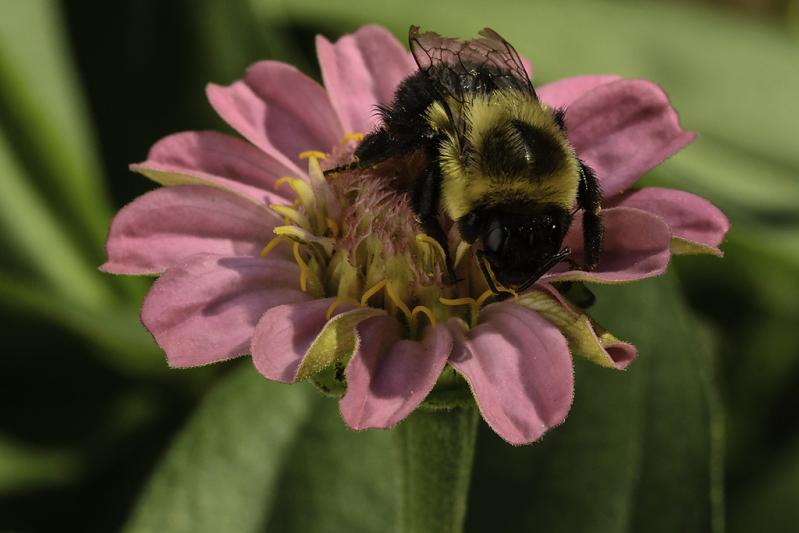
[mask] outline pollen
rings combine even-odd
[[[345,134],[342,140],[344,144],[351,142],[358,142],[362,141],[365,136],[363,133],[355,132],[353,133]]]
[[[301,160],[308,159],[324,160],[328,156],[324,152],[316,150],[308,150],[300,153],[298,156]]]

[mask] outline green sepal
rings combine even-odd
[[[623,342],[602,328],[597,327],[588,316],[566,306],[553,296],[541,291],[532,291],[517,299],[516,303],[538,312],[559,329],[568,340],[569,348],[572,353],[583,357],[600,366],[615,369],[615,365],[605,349],[606,346]]]
[[[673,255],[712,255],[718,257],[723,257],[724,253],[717,248],[677,237],[672,237],[671,242],[671,251]]]
[[[302,380],[316,374],[340,360],[350,357],[356,349],[359,339],[355,328],[361,321],[386,313],[379,309],[364,307],[342,313],[330,319],[308,349],[297,372],[296,381]]]

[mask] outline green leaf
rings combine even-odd
[[[246,532],[259,530],[278,492],[275,482],[280,476],[283,464],[311,407],[311,398],[305,388],[281,386],[265,381],[249,364],[234,370],[205,400],[176,441],[156,471],[136,509],[126,531],[214,532],[227,531]]]
[[[799,485],[799,439],[795,438],[787,451],[780,454],[766,472],[759,478],[747,484],[747,488],[731,499],[730,513],[731,511],[730,528],[731,533],[746,533],[754,531],[766,531],[772,533],[788,533],[794,531],[799,520],[799,507],[797,507],[797,489]]]
[[[354,432],[346,427],[339,414],[336,400],[315,396],[312,415],[305,422],[292,448],[291,455],[286,458],[284,471],[279,484],[279,494],[274,503],[266,531],[272,533],[367,533],[391,530],[391,525],[396,523],[397,468],[393,437],[390,431],[377,430]]]
[[[11,135],[19,152],[25,156],[26,170],[40,180],[39,187],[50,202],[53,210],[64,213],[66,218],[77,223],[76,238],[93,247],[91,251],[99,257],[110,217],[110,209],[101,180],[101,174],[88,119],[88,111],[83,101],[68,53],[68,47],[57,3],[46,0],[1,0],[0,5],[0,116],[7,134]]]
[[[61,485],[74,480],[81,471],[79,456],[74,452],[67,450],[56,450],[42,449],[27,443],[21,443],[0,433],[0,494],[23,491],[27,489]]]
[[[168,369],[163,354],[139,321],[139,308],[114,305],[108,305],[100,309],[87,308],[58,293],[54,294],[45,287],[6,275],[0,272],[0,299],[6,307],[13,308],[17,312],[42,317],[78,334],[96,344],[99,349],[89,351],[90,354],[112,367],[127,374],[140,375],[164,374]]]
[[[51,288],[70,301],[88,309],[98,309],[112,302],[112,297],[97,271],[79,252],[73,240],[64,232],[63,225],[43,202],[41,196],[34,190],[30,178],[20,165],[10,148],[6,130],[0,126],[0,215],[0,225],[23,259],[29,266],[30,270],[39,274]]]
[[[625,286],[596,287],[597,304],[590,314],[639,347],[639,357],[626,372],[617,372],[576,360],[576,395],[572,411],[563,426],[550,431],[540,442],[523,448],[510,448],[487,430],[482,433],[475,468],[479,483],[473,487],[467,531],[489,530],[597,532],[606,533],[648,531],[708,532],[720,528],[718,421],[708,371],[707,353],[681,297],[673,275]]]
[[[350,432],[341,420],[334,401],[323,397],[304,384],[288,386],[267,381],[246,364],[235,369],[207,397],[161,462],[137,506],[126,531],[214,532],[229,531],[244,533],[257,531],[292,532],[377,532],[393,520],[395,466],[390,434],[383,432]]]

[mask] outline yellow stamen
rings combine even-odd
[[[293,223],[303,228],[308,229],[311,227],[308,218],[303,214],[289,206],[278,204],[273,204],[269,207],[287,220],[286,225]]]
[[[481,307],[484,302],[490,297],[494,294],[493,293],[490,289],[488,290],[487,290],[476,300],[476,304]]]
[[[368,306],[368,300],[374,295],[386,286],[388,280],[383,279],[368,290],[362,295],[360,302],[361,306]]]
[[[476,324],[477,319],[479,312],[479,306],[478,301],[470,297],[464,297],[455,299],[451,299],[440,297],[439,302],[445,305],[452,306],[469,305],[471,318],[470,322],[473,328]]]
[[[275,181],[273,187],[276,191],[277,190],[285,183],[287,183],[291,184],[291,182],[296,178],[294,178],[290,176],[284,176]]]
[[[300,251],[300,243],[294,243],[293,252],[294,257],[296,261],[300,268],[300,286],[302,291],[305,292],[307,291],[307,282],[310,269],[307,264],[302,257]]]
[[[428,235],[426,234],[417,234],[415,239],[419,242],[423,242],[427,244],[432,247],[434,251],[436,251],[439,258],[446,265],[446,254],[443,248],[440,243]]]
[[[410,324],[411,322],[412,315],[411,311],[408,307],[403,301],[393,290],[390,284],[386,284],[386,292],[391,300],[403,313]]]
[[[335,299],[328,308],[326,312],[326,320],[330,320],[335,309],[340,305],[344,303],[352,303],[356,307],[361,307],[361,303],[351,297],[344,296],[342,297],[340,296]]]
[[[432,327],[436,327],[437,322],[435,318],[431,309],[426,306],[419,305],[414,308],[411,314],[412,321],[419,313],[425,314],[428,318]]]
[[[327,226],[334,238],[338,237],[340,229],[338,223],[330,217],[326,217],[325,221]]]
[[[291,243],[295,242],[286,237],[282,236],[278,236],[270,240],[267,244],[262,250],[259,254],[261,257],[265,257],[277,246],[281,243],[285,242],[286,243]]]
[[[344,143],[347,143],[351,141],[359,142],[366,136],[362,133],[356,132],[352,133],[351,133],[344,135],[343,139],[342,139]]]
[[[299,154],[299,159],[310,159],[323,160],[326,158],[326,154],[324,152],[313,150],[307,150],[309,151],[304,151]]]

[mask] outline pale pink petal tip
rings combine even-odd
[[[316,47],[325,87],[346,133],[367,133],[377,126],[379,117],[375,112],[376,105],[390,103],[400,82],[412,73],[415,67],[409,54],[387,29],[375,25],[369,25],[361,28],[353,34],[344,36],[333,44],[321,36],[317,36]]]
[[[183,186],[157,189],[147,193],[123,208],[113,220],[106,245],[108,261],[99,268],[106,272],[120,274],[158,274],[179,261],[195,254],[206,253],[227,256],[256,256],[267,242],[274,237],[273,230],[278,220],[266,208],[227,191],[199,186]]]
[[[723,241],[730,227],[729,220],[718,208],[708,201],[696,195],[683,191],[671,189],[651,187],[629,192],[612,201],[614,205],[636,208],[651,212],[663,219],[670,226],[672,236],[702,245],[716,251],[718,256],[722,253],[719,246]]]
[[[590,333],[592,341],[605,361],[618,370],[626,369],[637,356],[637,349],[634,345],[620,340],[611,335],[604,329],[583,313],[582,317],[590,327]],[[571,302],[567,299],[553,286],[548,283],[539,283],[534,286],[534,289],[545,293],[556,299],[562,308],[560,312],[566,312],[574,320],[579,319],[582,313],[575,308]],[[601,366],[608,366],[606,363]]]
[[[567,270],[567,266],[564,262],[541,279],[547,282],[572,280],[611,284],[628,282],[660,275],[666,270],[670,259],[671,233],[665,222],[657,216],[642,210],[626,207],[616,207],[603,210],[600,217],[604,227],[604,238],[601,259],[598,266],[593,271]],[[584,264],[582,225],[582,212],[576,216],[564,242],[573,252],[570,258],[578,264]]]
[[[637,350],[635,346],[625,342],[620,341],[614,343],[605,345],[604,348],[610,358],[613,362],[615,369],[622,370],[627,368],[637,356]]]
[[[610,197],[628,188],[645,173],[690,143],[695,137],[694,133],[683,130],[679,123],[679,118],[662,89],[652,82],[641,80],[627,80],[623,79],[599,85],[575,100],[566,108],[565,121],[569,139],[581,159],[595,171],[605,197]]]
[[[361,322],[357,328],[361,341],[346,370],[347,390],[340,402],[340,411],[343,419],[352,428],[358,430],[370,428],[390,428],[408,416],[424,399],[432,389],[444,368],[452,349],[452,338],[448,329],[443,326],[428,328],[421,341],[400,340],[399,325],[392,317],[375,317]]]
[[[481,314],[481,324],[466,333],[460,322],[453,320],[449,323],[455,342],[450,363],[469,383],[483,418],[495,432],[511,444],[520,445],[536,441],[550,428],[564,422],[572,403],[574,381],[572,363],[566,340],[556,327],[536,312],[512,303],[489,305]]]
[[[310,297],[298,289],[299,272],[295,263],[277,259],[254,257],[226,257],[210,255],[195,255],[169,268],[152,286],[144,302],[141,314],[142,322],[166,354],[170,367],[188,367],[204,365],[249,353],[250,343],[256,325],[264,313],[272,307],[306,300]]]

